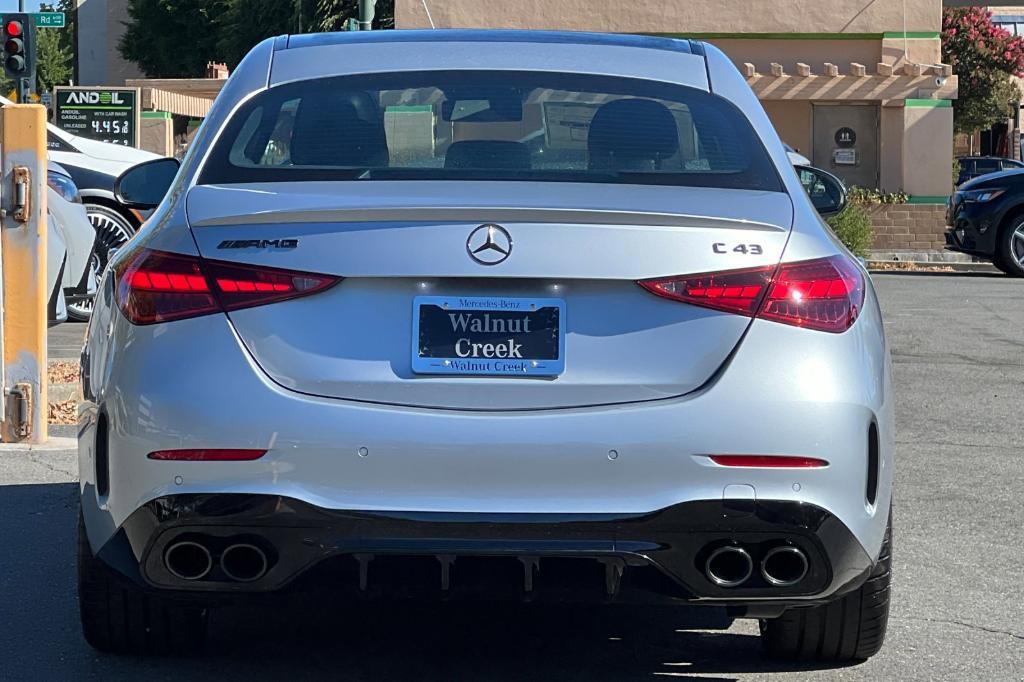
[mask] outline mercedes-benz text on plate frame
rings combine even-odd
[[[508,231],[496,224],[484,224],[474,229],[467,240],[467,251],[472,259],[483,265],[496,265],[504,261],[509,257],[512,247],[512,240]]]
[[[555,376],[565,371],[564,334],[565,303],[561,299],[534,298],[435,296],[421,296],[414,299],[412,365],[413,372],[424,374],[502,375],[511,376]]]

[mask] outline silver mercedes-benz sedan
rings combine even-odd
[[[209,608],[326,577],[331,589],[389,596],[665,601],[727,609],[728,616],[759,619],[769,655],[838,661],[868,658],[883,644],[889,601],[893,410],[889,363],[878,304],[866,273],[821,221],[846,201],[840,182],[818,170],[794,168],[757,99],[730,61],[712,45],[651,37],[508,31],[383,32],[281,36],[257,45],[228,80],[180,167],[169,158],[135,166],[117,181],[121,201],[157,210],[137,236],[117,254],[100,290],[82,358],[80,601],[85,638],[98,649],[134,652],[183,651],[201,644]]]

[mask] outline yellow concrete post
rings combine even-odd
[[[2,328],[4,408],[0,436],[4,442],[44,443],[47,438],[47,305],[50,292],[47,287],[47,234],[46,177],[47,165],[45,108],[39,105],[15,105],[0,108],[0,156],[2,160],[0,179],[0,207],[4,211],[0,223],[0,259],[2,266]]]

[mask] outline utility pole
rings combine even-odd
[[[372,30],[372,22],[374,18],[376,0],[359,0],[358,11],[359,9],[358,30]]]

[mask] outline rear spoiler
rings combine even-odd
[[[192,227],[238,225],[314,223],[342,222],[347,223],[397,222],[475,222],[488,221],[516,223],[548,223],[602,225],[629,225],[659,227],[682,227],[786,232],[790,228],[763,222],[677,213],[545,207],[541,208],[484,206],[450,207],[426,206],[402,206],[398,207],[351,207],[322,209],[292,210],[284,209],[234,215],[223,215],[192,221]]]

